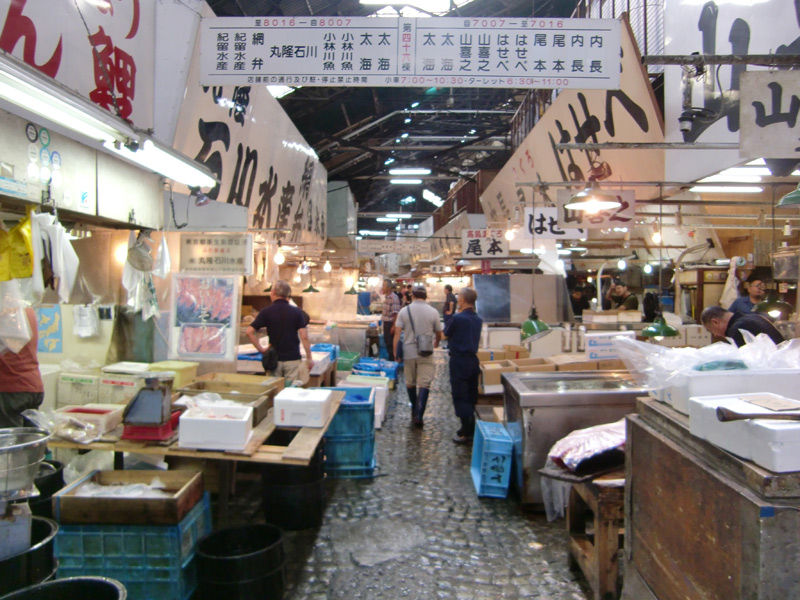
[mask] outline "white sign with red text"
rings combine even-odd
[[[109,0],[105,3],[44,0],[0,0],[0,48],[104,108],[117,114],[143,130],[153,127],[154,86],[155,3],[150,0]]]

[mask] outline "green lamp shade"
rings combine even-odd
[[[776,206],[777,207],[793,206],[800,205],[800,183],[798,187],[785,195],[779,200]]]
[[[355,288],[355,286],[350,286],[352,287],[343,293],[346,295],[356,295],[359,293],[358,292]]]
[[[769,297],[763,301],[756,304],[753,308],[753,312],[767,315],[773,319],[787,319],[794,309],[792,305],[773,297]]]
[[[310,285],[306,288],[302,290],[302,293],[318,293],[319,291],[318,289],[314,288],[312,284],[308,284]]]
[[[529,319],[524,322],[521,327],[522,335],[522,339],[524,340],[532,336],[550,330],[549,326],[544,322],[536,318],[534,319]]]
[[[273,287],[273,286],[271,283],[270,285],[262,291],[267,292],[271,292]]]
[[[674,337],[678,335],[678,331],[674,328],[668,325],[664,319],[665,318],[659,316],[653,321],[654,322],[642,330],[642,335],[646,337]]]

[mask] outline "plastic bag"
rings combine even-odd
[[[113,470],[113,452],[96,450],[92,450],[85,454],[80,454],[71,459],[64,467],[63,473],[65,484],[69,484],[83,476],[85,474],[97,470],[102,471]]]
[[[153,264],[152,275],[163,279],[167,277],[171,269],[171,263],[169,251],[165,234],[162,234],[161,242],[160,242],[157,256]]]
[[[158,478],[154,478],[150,484],[141,483],[104,485],[89,481],[78,486],[70,495],[77,497],[130,498],[161,498],[172,497],[171,493],[164,491],[164,484]]]
[[[73,306],[73,334],[79,338],[88,338],[97,336],[99,333],[99,318],[96,306],[78,305]]]
[[[82,444],[88,444],[97,440],[101,437],[103,432],[95,423],[88,423],[66,414],[53,411],[44,411],[32,409],[27,409],[21,414],[38,427],[47,431],[56,437]]]
[[[720,306],[727,310],[730,306],[738,297],[739,280],[736,274],[736,269],[738,262],[738,257],[733,257],[731,258],[726,281],[719,301]]]
[[[33,274],[33,251],[31,221],[30,216],[26,215],[23,219],[8,231],[0,229],[0,281],[6,281],[12,279],[30,278]]]
[[[624,449],[626,437],[624,418],[616,422],[594,426],[574,431],[555,443],[548,453],[548,458],[553,460],[556,465],[574,472],[584,462],[601,454],[614,450],[620,450]]]
[[[17,354],[31,339],[32,333],[25,302],[22,297],[19,285],[16,279],[8,281],[0,282],[0,351],[9,350]]]

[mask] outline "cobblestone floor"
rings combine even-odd
[[[566,557],[566,534],[563,520],[548,524],[543,515],[523,513],[515,500],[477,498],[469,473],[471,448],[456,445],[450,440],[458,426],[447,391],[440,386],[429,402],[423,430],[410,427],[410,409],[403,385],[391,396],[385,426],[375,433],[379,475],[371,480],[334,480],[326,482],[328,501],[321,528],[286,533],[288,599],[475,599],[526,598],[584,600],[589,597],[584,579],[569,569]],[[250,496],[250,507],[241,506],[237,512],[241,521],[262,519],[258,506],[259,490],[249,490],[240,501]]]

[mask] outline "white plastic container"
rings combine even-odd
[[[762,393],[691,397],[689,402],[690,429],[691,433],[716,445],[721,448],[774,472],[791,472],[800,470],[800,422],[773,420],[748,420],[721,422],[716,418],[716,409],[720,406],[742,413],[768,414],[774,412],[766,408],[750,403],[748,399],[763,398],[767,397],[779,400],[786,400],[782,395]],[[800,402],[798,402],[798,412],[800,412]]]
[[[103,373],[99,380],[98,387],[98,400],[102,403],[127,404],[145,384],[145,378],[140,374]]]
[[[64,414],[86,423],[94,423],[103,434],[113,430],[121,424],[125,407],[118,404],[110,404],[91,403],[83,405],[72,405],[64,406],[56,410],[57,413]]]
[[[181,416],[179,422],[179,446],[183,448],[214,450],[236,451],[240,452],[244,450],[252,432],[252,407],[246,406],[226,406],[218,407],[189,408]]]
[[[149,370],[150,363],[132,362],[118,362],[101,367],[101,371],[105,373],[139,374]]]
[[[56,406],[83,404],[98,402],[99,384],[100,376],[98,371],[94,372],[61,372],[58,377],[56,400]]]
[[[59,365],[51,364],[44,364],[40,363],[38,367],[43,382],[44,390],[44,398],[40,410],[52,410],[56,408],[57,404],[57,397],[60,369]]]
[[[331,415],[331,391],[320,388],[309,389],[299,388],[286,388],[275,396],[273,413],[275,426],[298,427],[322,427],[327,422]]]
[[[599,360],[618,359],[622,357],[614,344],[614,339],[619,336],[631,338],[635,338],[635,332],[631,331],[612,331],[610,332],[589,332],[585,333],[585,356],[586,360]]]

